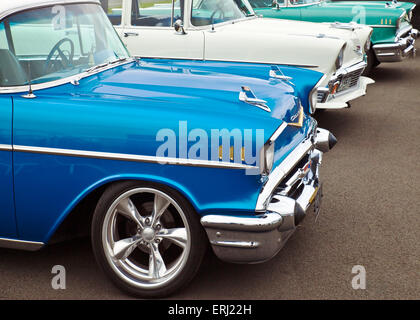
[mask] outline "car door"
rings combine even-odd
[[[12,141],[11,134],[12,126],[11,128],[12,120],[12,99],[10,95],[5,95],[1,94],[1,88],[0,91],[0,238],[16,238],[16,227],[13,196],[13,177],[12,154]],[[0,58],[1,60],[1,51],[0,53]],[[0,59],[0,66],[2,63]]]
[[[0,238],[16,238],[16,228],[13,191],[12,138],[12,123],[13,101],[11,95],[4,93],[7,87],[15,84],[14,81],[15,73],[14,66],[11,62],[12,53],[9,49],[5,24],[3,21],[0,25]]]
[[[173,0],[174,2],[158,0],[151,0],[147,2],[140,0],[125,0],[123,8],[122,28],[118,28],[120,36],[132,55],[143,57],[162,58],[199,59],[204,59],[204,35],[202,30],[189,30],[185,33],[179,33],[175,32],[173,25],[176,20],[184,20],[184,16],[183,12],[184,4],[184,0]]]

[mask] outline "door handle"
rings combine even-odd
[[[139,33],[135,32],[124,32],[124,37],[137,36],[139,36]]]

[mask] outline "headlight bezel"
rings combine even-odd
[[[372,43],[371,39],[373,32],[373,30],[371,30],[368,36],[364,47],[365,53],[367,53],[371,48]]]
[[[397,31],[400,29],[401,23],[407,15],[408,14],[404,11],[397,20],[396,23],[396,27]]]
[[[413,11],[415,7],[414,7],[410,10],[409,11],[407,17],[409,22],[411,23],[413,15]]]
[[[336,70],[338,70],[343,66],[344,62],[344,56],[345,46],[344,44],[340,51],[335,62],[335,64]]]
[[[274,141],[270,139],[264,145],[261,149],[260,163],[261,169],[261,174],[264,175],[269,175],[273,169],[274,163],[275,145],[275,141]]]

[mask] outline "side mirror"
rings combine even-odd
[[[177,34],[182,34],[180,35],[186,34],[185,30],[184,29],[183,21],[179,19],[174,22],[174,28]]]

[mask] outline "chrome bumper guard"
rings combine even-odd
[[[306,140],[291,153],[270,175],[258,199],[256,208],[257,216],[247,216],[207,215],[200,220],[206,231],[214,252],[222,260],[235,263],[258,263],[266,261],[275,256],[293,233],[301,221],[308,215],[318,216],[322,194],[322,185],[319,179],[319,167],[322,161],[322,154],[332,148],[336,144],[336,139],[329,131],[322,129],[317,129],[317,134],[315,140],[311,139]],[[305,161],[307,156],[308,162],[301,168],[295,166]]]
[[[373,46],[377,59],[381,62],[399,62],[407,58],[414,57],[416,54],[415,41],[419,36],[419,31],[415,29],[412,29],[406,32],[406,36],[403,38],[397,37],[396,42],[387,44],[378,44]]]

